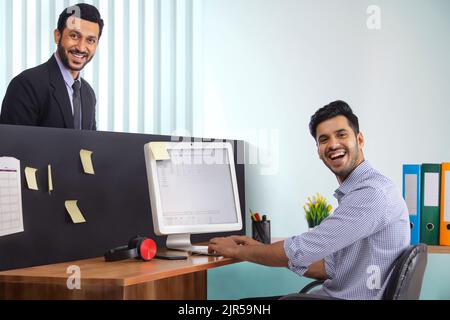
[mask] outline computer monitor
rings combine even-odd
[[[181,142],[151,142],[144,146],[154,231],[158,235],[167,235],[166,248],[198,253],[207,254],[207,247],[192,246],[190,239],[191,234],[233,231],[242,230],[242,220],[232,145],[227,142],[215,142],[209,143],[195,142],[191,143]]]

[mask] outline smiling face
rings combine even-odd
[[[317,126],[316,139],[319,157],[330,170],[335,174],[338,179],[339,183],[342,183],[347,177],[364,159],[362,148],[364,144],[364,138],[361,132],[356,135],[352,128],[350,127],[347,118],[344,116],[340,115],[322,122]]]
[[[57,30],[54,31],[55,42],[57,43],[58,47],[57,51],[58,55],[65,67],[69,69],[74,79],[78,77],[79,72],[91,61],[95,54],[98,43],[100,29],[98,24],[96,23],[74,17],[67,18],[67,24],[62,34]]]

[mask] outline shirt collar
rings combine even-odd
[[[66,68],[59,57],[57,53],[54,54],[58,65],[61,72],[66,85],[72,88],[73,85],[75,81],[80,81],[80,85],[81,83],[80,78],[80,74],[76,80],[74,80],[68,68]]]
[[[335,196],[338,200],[352,189],[355,184],[361,181],[366,172],[367,172],[372,168],[370,164],[367,160],[365,160],[354,169],[339,187],[335,192]]]

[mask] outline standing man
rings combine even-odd
[[[81,3],[64,10],[59,17],[57,28],[54,32],[54,39],[57,46],[57,51],[46,63],[31,69],[26,70],[13,79],[10,83],[3,101],[0,117],[0,124],[7,124],[78,129],[91,130],[96,130],[95,113],[96,98],[94,91],[86,81],[80,77],[80,72],[94,57],[103,28],[104,23],[98,10],[92,5]]]
[[[408,246],[410,242],[409,214],[405,202],[392,181],[374,169],[364,158],[363,152],[364,138],[359,129],[358,119],[346,102],[335,101],[317,111],[311,118],[310,131],[316,142],[318,155],[323,162],[335,175],[340,185],[335,194],[339,204],[335,211],[312,231],[269,245],[264,245],[248,237],[235,236],[226,238],[215,238],[210,241],[209,250],[225,256],[270,266],[286,267],[301,276],[324,280],[322,288],[314,293],[320,296],[345,299],[381,299],[397,258]]]

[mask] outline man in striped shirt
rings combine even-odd
[[[319,156],[326,166],[335,174],[340,185],[335,194],[339,204],[334,212],[312,231],[269,245],[264,245],[248,237],[242,236],[234,236],[226,238],[215,238],[210,241],[209,250],[225,256],[270,266],[287,267],[299,275],[325,281],[321,289],[312,293],[316,295],[344,299],[381,299],[396,260],[401,253],[408,247],[410,240],[409,217],[406,204],[392,181],[371,167],[363,154],[364,138],[359,129],[358,119],[346,102],[336,101],[320,109],[311,117],[310,131],[316,142]]]

